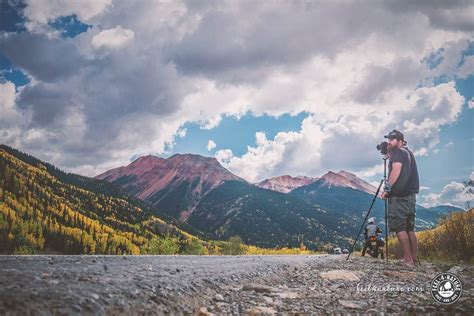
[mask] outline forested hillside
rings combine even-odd
[[[160,218],[151,215],[151,211],[138,201],[125,195],[117,188],[106,182],[63,172],[53,166],[3,145],[0,148],[0,253],[37,253],[42,251],[76,254],[140,254],[154,247],[148,243],[166,237],[181,240],[196,239],[184,231]]]

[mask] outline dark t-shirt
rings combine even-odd
[[[414,155],[406,146],[401,148],[397,148],[392,151],[388,166],[390,175],[392,168],[393,162],[398,162],[402,163],[402,166],[400,174],[396,182],[392,187],[390,194],[391,196],[400,197],[404,197],[413,194],[419,193],[419,179],[417,167]]]

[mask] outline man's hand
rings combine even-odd
[[[387,199],[389,194],[388,192],[382,192],[381,195],[382,200],[383,199]]]

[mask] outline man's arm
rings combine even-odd
[[[393,162],[392,165],[392,169],[389,176],[388,183],[392,186],[395,184],[399,177],[401,172],[402,167],[402,163],[398,162]]]
[[[390,186],[391,187],[395,184],[399,177],[401,172],[402,167],[402,163],[400,162],[393,162],[392,164],[392,168],[388,179],[387,181]],[[381,194],[381,198],[384,199],[386,199],[389,195],[389,193],[387,192],[382,192]]]

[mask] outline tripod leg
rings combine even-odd
[[[355,245],[364,227],[366,221],[375,202],[380,190],[384,180],[381,180],[377,190],[375,194],[371,204],[369,208],[366,216],[358,233],[356,238],[355,239],[350,251],[346,259],[347,261],[353,251]]]
[[[388,206],[388,201],[386,198],[384,201],[385,221],[385,233],[386,237],[385,242],[385,254],[387,262],[388,262],[389,253],[388,252],[388,216],[387,212]],[[386,182],[387,180],[387,156],[386,156],[383,158],[384,162],[384,176],[383,181]]]
[[[388,219],[387,208],[388,202],[386,198],[385,203],[385,230],[386,234],[385,247],[386,248],[385,251],[386,260],[388,261]]]

